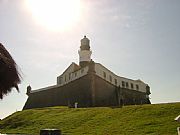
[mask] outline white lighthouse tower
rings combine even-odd
[[[79,56],[79,65],[82,67],[86,66],[91,60],[91,56],[92,52],[90,49],[90,41],[85,35],[83,39],[81,39],[81,44],[79,52],[78,50]]]

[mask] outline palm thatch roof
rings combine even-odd
[[[12,88],[15,87],[19,93],[18,83],[19,84],[21,80],[20,79],[20,74],[18,73],[17,66],[15,62],[8,51],[7,51],[5,47],[0,43],[0,99],[2,99],[4,95],[5,95],[12,91]]]

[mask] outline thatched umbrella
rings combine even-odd
[[[20,74],[18,73],[17,66],[15,62],[9,53],[1,43],[0,44],[0,99],[2,99],[4,95],[5,95],[10,92],[11,92],[11,91],[14,86],[17,90],[19,92],[18,84],[19,84],[21,80],[20,79]]]

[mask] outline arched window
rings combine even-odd
[[[71,73],[69,73],[69,81],[71,78]]]
[[[131,85],[131,89],[134,89],[134,86],[132,82]]]
[[[126,82],[122,81],[122,87],[125,87],[125,83]]]
[[[130,83],[126,82],[126,88],[129,88],[129,84]]]
[[[85,72],[84,71],[84,67],[82,70],[81,68],[81,73]]]
[[[109,75],[110,82],[112,82],[112,77],[113,76]]]
[[[117,85],[117,79],[114,79],[115,85]]]
[[[104,78],[106,78],[106,73],[104,71],[103,74]]]
[[[139,85],[136,84],[136,90],[139,90]]]

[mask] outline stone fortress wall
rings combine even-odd
[[[75,103],[78,103],[78,107],[90,107],[111,106],[119,106],[133,104],[148,104],[150,103],[149,98],[146,97],[147,93],[117,86],[113,84],[109,81],[99,76],[95,71],[96,71],[96,65],[93,61],[88,67],[89,70],[82,75],[79,74],[79,78],[78,78],[63,85],[56,85],[49,87],[29,92],[28,95],[29,96],[27,101],[23,109],[40,108],[44,107],[57,106],[66,106],[73,107]],[[79,70],[75,72],[78,72],[82,70]]]
[[[133,104],[150,104],[149,97],[150,91],[150,87],[141,80],[134,80],[118,76],[99,63],[95,63],[95,62],[91,60],[91,56],[92,52],[90,49],[90,40],[85,36],[81,40],[81,44],[79,52],[79,65],[72,63],[61,75],[57,77],[57,84],[53,86],[46,87],[41,89],[33,90],[28,86],[27,92],[28,98],[23,109],[37,108],[55,106],[66,106],[73,107],[75,103],[78,103],[78,107],[113,106],[119,106]]]

